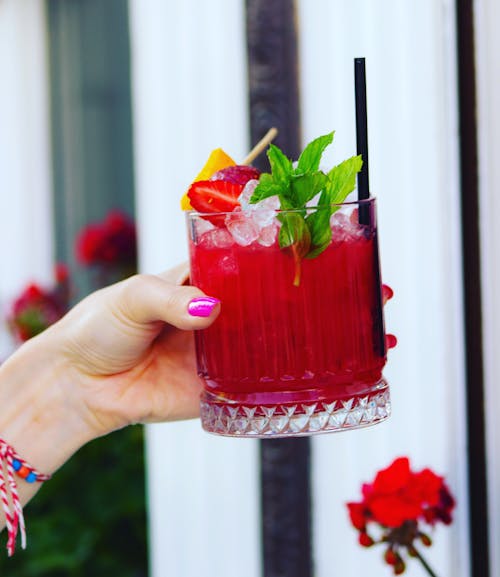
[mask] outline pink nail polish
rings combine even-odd
[[[216,305],[221,302],[217,299],[212,297],[199,297],[191,300],[188,306],[188,312],[191,316],[202,317],[209,317],[213,310]]]

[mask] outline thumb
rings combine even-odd
[[[129,278],[123,283],[122,290],[115,304],[133,323],[146,324],[158,321],[163,321],[180,329],[191,330],[206,328],[216,319],[220,311],[220,301],[216,298],[205,294],[197,288],[192,286],[179,286],[158,276],[141,274]]]

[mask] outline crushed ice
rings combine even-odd
[[[226,217],[225,222],[227,229],[236,243],[242,246],[248,246],[258,239],[260,233],[260,229],[257,225],[247,213],[240,209],[236,208],[233,212],[229,213]]]
[[[209,231],[214,229],[215,227],[211,222],[205,219],[201,218],[197,218],[194,223],[195,231],[195,238],[198,239],[203,235]]]
[[[241,246],[248,246],[255,242],[266,247],[272,246],[276,241],[279,230],[279,224],[276,218],[276,214],[280,207],[279,196],[270,197],[251,205],[249,201],[258,183],[258,180],[250,180],[243,189],[238,199],[240,205],[232,212],[227,214],[225,220],[225,228],[219,227],[204,219],[198,219],[195,226],[195,238],[197,243],[206,248],[228,248],[235,243]]]
[[[336,241],[338,242],[357,239],[365,236],[366,228],[365,226],[359,224],[357,220],[357,211],[356,214],[356,218],[353,218],[353,215],[350,216],[342,212],[336,212],[331,217],[330,224],[332,231],[332,241]]]
[[[279,197],[275,196],[267,198],[255,204],[250,204],[249,201],[255,189],[258,184],[258,180],[250,180],[245,186],[238,199],[240,204],[240,208],[227,215],[225,222],[228,230],[236,243],[242,246],[247,246],[256,241],[263,246],[272,246],[276,240],[278,230],[278,226],[275,218],[276,212],[280,207]]]
[[[228,248],[234,244],[233,238],[229,232],[225,229],[218,227],[214,228],[206,232],[200,237],[199,244],[205,248],[209,249],[218,248]]]

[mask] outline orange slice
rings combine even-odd
[[[216,172],[226,167],[236,165],[235,161],[220,148],[213,150],[202,169],[193,182],[207,180]],[[182,210],[193,210],[186,192],[181,200],[181,206]]]

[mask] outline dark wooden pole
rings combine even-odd
[[[250,129],[251,143],[256,143],[273,125],[278,128],[279,134],[275,142],[289,157],[297,158],[301,150],[300,105],[298,82],[298,63],[296,9],[294,0],[246,0],[247,12],[247,42],[249,89]],[[266,156],[260,156],[254,164],[266,169]]]
[[[471,561],[471,576],[476,577],[490,577],[488,523],[487,470],[485,431],[482,308],[480,257],[478,153],[475,50],[473,0],[458,0],[456,6],[459,104],[461,196],[462,216],[462,238],[465,336],[466,346],[467,429],[470,533]]]
[[[290,158],[297,159],[301,149],[300,106],[298,79],[296,8],[294,0],[246,0],[250,122],[251,144],[255,143],[274,125],[280,132],[275,142]],[[312,577],[310,462],[310,444],[308,438],[263,440],[260,445],[263,566],[263,577]],[[267,159],[263,154],[254,164],[264,170],[268,170]]]

